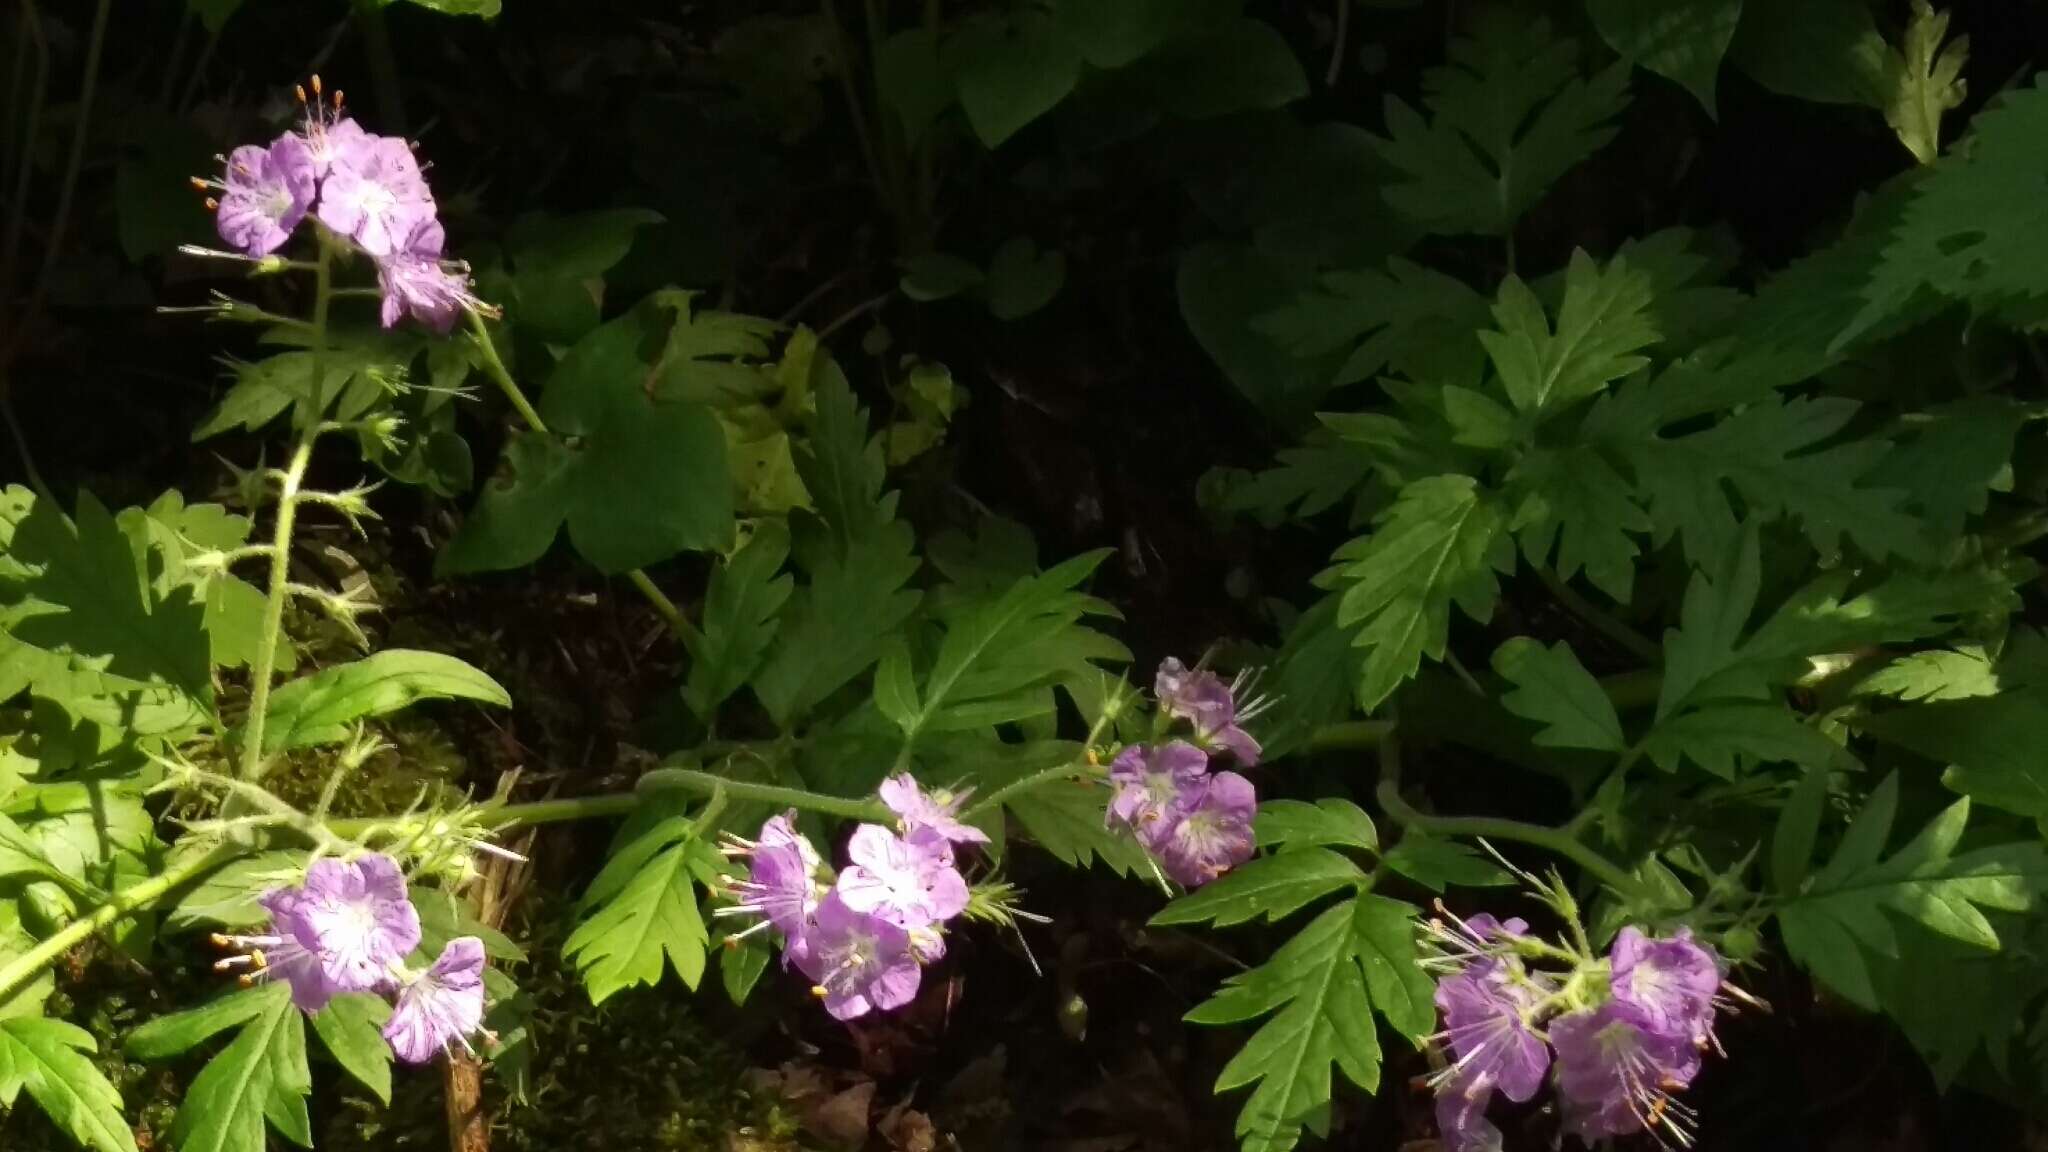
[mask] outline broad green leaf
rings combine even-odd
[[[842,560],[828,562],[812,574],[810,583],[792,595],[782,615],[782,625],[767,658],[752,678],[753,689],[778,725],[786,728],[877,661],[888,639],[918,606],[919,593],[904,587],[919,565],[908,526],[891,522],[852,544]]]
[[[1432,891],[1441,892],[1450,887],[1495,887],[1515,884],[1515,878],[1491,860],[1461,843],[1411,832],[1405,834],[1383,857],[1386,866]]]
[[[1732,41],[1744,9],[1743,0],[1587,0],[1587,10],[1600,34],[1617,53],[1686,87],[1712,116],[1716,111],[1716,81],[1722,57]]]
[[[1319,360],[1296,357],[1278,340],[1257,328],[1259,318],[1294,300],[1310,284],[1292,265],[1256,247],[1212,242],[1182,251],[1176,273],[1176,290],[1182,317],[1198,342],[1233,385],[1269,419],[1286,426],[1306,419],[1329,388],[1338,363],[1334,353]]]
[[[1934,649],[1905,654],[1862,680],[1855,689],[1858,694],[1892,696],[1908,702],[1935,702],[1994,696],[2001,691],[2001,683],[1997,664],[1980,645],[1963,645],[1953,649]]]
[[[274,850],[239,858],[206,876],[202,881],[186,890],[171,909],[169,923],[176,929],[208,924],[237,929],[266,921],[268,913],[256,902],[261,895],[272,888],[294,885],[302,880],[306,855],[300,851]]]
[[[531,212],[514,219],[505,238],[505,253],[510,265],[513,298],[505,302],[508,314],[521,331],[555,344],[572,344],[598,325],[603,300],[603,275],[627,255],[638,229],[661,222],[661,215],[644,209],[614,209],[561,215]]]
[[[1554,37],[1546,21],[1526,21],[1506,7],[1481,11],[1471,36],[1452,40],[1449,63],[1427,71],[1423,79],[1429,122],[1396,96],[1385,100],[1387,137],[1376,142],[1382,157],[1400,173],[1382,192],[1396,210],[1433,233],[1503,235],[1562,175],[1610,141],[1618,129],[1613,121],[1627,104],[1628,64],[1619,63],[1588,79],[1579,73],[1577,45]]]
[[[576,550],[601,571],[617,574],[689,551],[723,548],[732,537],[733,497],[723,427],[703,404],[657,398],[650,386],[662,367],[643,358],[649,346],[664,346],[676,325],[690,322],[686,294],[660,293],[580,339],[555,367],[538,407],[551,432],[521,434],[508,444],[499,475],[485,485],[477,506],[438,560],[443,573],[464,573],[525,566],[545,552],[564,523]]]
[[[1747,703],[1723,702],[1685,711],[1659,722],[1643,741],[1644,751],[1651,761],[1666,771],[1676,771],[1682,758],[1691,760],[1709,773],[1731,781],[1738,776],[1738,758],[1764,763],[1797,763],[1818,770],[1847,757],[1843,749],[1781,703]]]
[[[331,666],[278,687],[271,696],[264,739],[264,753],[345,740],[352,724],[362,718],[390,714],[423,699],[467,699],[503,707],[511,706],[510,696],[494,679],[458,658],[438,653],[392,647],[348,664]]]
[[[953,81],[943,65],[940,40],[930,28],[910,28],[892,34],[879,46],[874,63],[876,88],[881,103],[897,116],[906,146],[915,147],[937,119],[955,100]]]
[[[1339,386],[1370,379],[1387,368],[1418,380],[1478,383],[1484,352],[1469,337],[1488,322],[1487,300],[1462,280],[1395,256],[1381,269],[1362,269],[1326,274],[1314,291],[1302,293],[1288,304],[1258,317],[1253,326],[1298,356],[1319,357],[1350,348],[1332,383]]]
[[[1302,64],[1285,38],[1270,25],[1257,19],[1239,18],[1179,35],[1164,42],[1126,73],[1129,83],[1144,101],[1172,115],[1187,119],[1205,119],[1252,110],[1280,108],[1308,95],[1309,87]]]
[[[392,1075],[392,1050],[382,1035],[382,1028],[391,1015],[391,1005],[375,994],[358,993],[337,996],[323,1009],[310,1018],[314,1030],[327,1050],[347,1072],[388,1106],[391,1099]]]
[[[311,1089],[302,1015],[292,1002],[288,985],[274,981],[250,992],[252,1010],[242,1018],[239,1035],[208,1062],[191,1082],[180,1105],[172,1137],[179,1152],[266,1152],[266,1121],[286,1139],[309,1149],[313,1145],[305,1100]],[[214,1033],[234,1025],[217,1016],[207,1021]]]
[[[1635,537],[1649,534],[1654,524],[1634,500],[1627,482],[1597,447],[1582,444],[1555,448],[1538,448],[1524,452],[1510,471],[1504,490],[1515,509],[1511,527],[1527,560],[1536,565],[1552,564],[1553,546],[1555,575],[1568,582],[1582,570],[1593,585],[1621,604],[1630,602],[1639,550]]]
[[[1729,51],[1729,59],[1753,80],[1775,92],[1811,101],[1882,107],[1885,101],[1888,47],[1878,29],[1869,0],[1802,0],[1792,3],[1757,1],[1742,6],[1740,23]]]
[[[1006,321],[1021,319],[1045,307],[1058,293],[1064,282],[1066,266],[1065,254],[1057,249],[1040,250],[1036,242],[1027,236],[1019,235],[1005,241],[992,256],[983,288],[991,316]]]
[[[204,607],[184,585],[159,598],[152,591],[146,565],[107,509],[88,493],[80,493],[75,526],[52,502],[39,500],[14,529],[9,556],[33,572],[20,584],[33,612],[10,629],[16,639],[47,650],[71,652],[106,673],[140,683],[164,685],[203,705],[212,701],[212,689]]]
[[[1862,286],[1863,308],[1836,340],[1837,348],[1906,310],[1928,289],[1946,299],[1967,302],[1977,312],[1996,314],[2030,326],[2041,321],[2048,292],[2037,272],[2048,259],[2048,207],[2036,193],[2048,173],[2048,156],[2038,145],[2048,127],[2048,81],[2038,80],[2033,87],[2016,87],[1974,119],[1966,147],[1952,150],[1909,187],[1901,218],[1886,237],[1880,262]]]
[[[152,1019],[128,1035],[123,1047],[127,1055],[141,1061],[160,1061],[180,1054],[222,1032],[239,1027],[272,1009],[280,991],[275,984],[265,984],[228,993],[198,1007]]]
[[[584,896],[585,906],[592,909],[563,944],[563,953],[580,972],[595,1005],[627,987],[657,984],[667,968],[672,966],[687,987],[695,988],[703,974],[709,937],[699,912],[695,884],[706,884],[721,871],[722,861],[715,849],[690,835],[689,825],[676,819],[663,822],[620,849]],[[629,870],[619,867],[623,860],[635,865]]]
[[[1152,918],[1153,925],[1168,925],[1210,922],[1220,929],[1259,918],[1277,921],[1323,897],[1346,889],[1356,891],[1366,882],[1366,875],[1350,859],[1326,848],[1311,847],[1253,859],[1206,885],[1173,901]]]
[[[2033,688],[1971,698],[1948,700],[1861,717],[1853,721],[1857,730],[1950,766],[1942,779],[1949,787],[1982,803],[2039,820],[2048,820],[2048,691]]]
[[[833,544],[831,555],[845,559],[874,539],[894,517],[894,497],[884,495],[886,464],[881,437],[870,436],[867,410],[861,408],[843,374],[834,365],[824,371],[811,373],[815,412],[808,437],[798,455],[799,470],[812,497],[814,510],[828,528]]]
[[[1896,809],[1897,776],[1889,776],[1874,792],[1827,864],[1807,877],[1799,889],[1781,896],[1776,912],[1790,953],[1829,985],[1865,1007],[1879,1007],[1871,976],[1871,958],[1897,954],[1893,916],[1903,917],[1941,935],[1988,951],[2000,948],[2000,937],[1981,909],[2020,912],[2032,907],[2035,895],[2048,886],[2048,854],[2038,842],[2006,843],[1955,853],[1969,818],[1970,800],[1962,798],[1934,818],[1896,854],[1884,857]]]
[[[1363,893],[1324,911],[1257,968],[1230,978],[1215,996],[1186,1015],[1193,1024],[1232,1024],[1271,1014],[1218,1076],[1217,1092],[1254,1085],[1235,1126],[1243,1148],[1279,1152],[1295,1147],[1303,1127],[1317,1124],[1330,1103],[1334,1068],[1368,1093],[1378,1088],[1381,1059],[1374,1012],[1413,1043],[1433,1024],[1429,982],[1416,963],[1414,913],[1408,905]]]
[[[779,521],[759,521],[746,545],[714,569],[709,582],[701,622],[702,641],[691,654],[692,662],[682,695],[699,719],[708,722],[720,704],[749,679],[763,660],[780,624],[778,613],[790,596],[794,580],[781,570],[789,552],[788,529]]]
[[[962,764],[968,782],[982,793],[1062,765],[1073,765],[1073,775],[1055,776],[1006,798],[1003,805],[1018,826],[1043,850],[1068,867],[1087,868],[1099,860],[1117,875],[1151,877],[1157,871],[1144,850],[1129,833],[1106,827],[1105,811],[1110,795],[1100,778],[1087,774],[1078,745],[1054,741],[1036,741],[1022,745],[990,743],[973,745],[987,750],[969,753]],[[941,767],[934,779],[950,779]]]
[[[925,731],[972,730],[1043,714],[1052,704],[1046,689],[1064,677],[1087,671],[1089,660],[1128,660],[1128,653],[1116,642],[1079,624],[1084,617],[1111,614],[1108,604],[1075,590],[1109,553],[1100,550],[1076,556],[1041,574],[1021,579],[998,596],[956,608],[948,619],[944,637],[920,689],[904,690],[900,661],[890,672],[892,697],[904,707],[894,719],[909,744]]]
[[[1056,0],[1052,7],[1060,24],[1089,64],[1100,69],[1117,69],[1139,60],[1187,23],[1190,13],[1202,7],[1183,0]]]
[[[991,150],[1060,103],[1070,93],[1079,78],[1083,61],[1080,50],[1053,16],[1033,8],[1019,8],[1003,14],[980,14],[970,20],[944,45],[944,56],[969,122],[984,145]]]
[[[1255,820],[1256,837],[1260,845],[1289,851],[1316,846],[1349,847],[1373,853],[1379,852],[1376,827],[1368,814],[1354,803],[1340,797],[1326,797],[1314,803],[1292,800],[1268,800],[1260,803]]]
[[[1920,164],[1932,164],[1939,154],[1941,114],[1961,105],[1967,89],[1961,75],[1968,53],[1968,38],[1962,35],[1945,44],[1950,13],[1936,10],[1925,0],[1915,0],[1899,52],[1888,59],[1885,118],[1901,142]]]
[[[1499,330],[1478,333],[1508,396],[1518,410],[1539,415],[1594,395],[1648,363],[1638,352],[1655,342],[1658,334],[1645,312],[1651,302],[1649,277],[1631,271],[1619,256],[1603,269],[1581,250],[1575,250],[1568,268],[1565,291],[1553,330],[1535,293],[1513,275],[1504,280],[1492,311]]]
[[[23,925],[21,919],[22,898],[0,899],[0,966],[23,956],[34,948],[39,941]],[[0,1003],[0,1019],[22,1016],[41,1017],[44,1013],[44,1005],[56,987],[54,969],[46,968]]]
[[[908,299],[921,302],[931,302],[950,298],[981,287],[987,278],[981,268],[964,258],[943,252],[925,252],[905,262],[899,288]]]
[[[774,959],[770,945],[758,934],[743,940],[727,938],[723,946],[718,949],[721,984],[733,1005],[743,1006],[761,977]]]
[[[1974,396],[1939,406],[1912,423],[1871,477],[1874,483],[1903,490],[1908,494],[1909,508],[1917,514],[1931,549],[1946,549],[1963,533],[1969,516],[1985,512],[1990,491],[2010,491],[2015,442],[2029,415],[2025,406],[1997,396]]]
[[[96,1043],[85,1030],[63,1021],[36,1017],[18,1017],[0,1020],[0,1102],[11,1106],[23,1088],[54,1124],[82,1146],[101,1152],[137,1152],[133,1132],[123,1116],[120,1093],[86,1054],[96,1052]]]
[[[1543,725],[1534,740],[1539,745],[1620,752],[1628,745],[1613,705],[1594,677],[1584,669],[1567,643],[1560,641],[1547,648],[1538,641],[1519,636],[1500,646],[1491,658],[1494,669],[1516,686],[1501,698],[1508,711]]]
[[[1679,627],[1664,632],[1665,674],[1660,691],[1657,719],[1660,723],[1690,702],[1715,697],[1757,697],[1764,694],[1761,679],[1745,665],[1738,648],[1755,604],[1760,578],[1758,537],[1753,524],[1739,534],[1720,555],[1715,570],[1695,569],[1682,601]]]
[[[1371,534],[1348,543],[1337,551],[1343,589],[1338,616],[1339,627],[1360,626],[1354,643],[1368,649],[1364,673],[1357,690],[1360,706],[1370,711],[1418,670],[1423,655],[1441,660],[1447,639],[1450,606],[1455,601],[1468,616],[1485,621],[1499,592],[1494,573],[1512,563],[1501,512],[1468,476],[1442,475],[1409,484]]]
[[[1809,866],[1828,792],[1828,772],[1813,768],[1803,776],[1781,810],[1773,835],[1770,859],[1770,883],[1778,892],[1796,892],[1809,872]]]
[[[1874,560],[1893,555],[1919,560],[1927,552],[1920,525],[1902,506],[1907,494],[1896,489],[1868,486],[1889,450],[1883,439],[1863,438],[1823,447],[1847,426],[1858,410],[1856,402],[1831,396],[1787,400],[1765,398],[1704,430],[1673,438],[1652,437],[1619,446],[1631,464],[1659,541],[1678,533],[1695,564],[1721,554],[1737,535],[1738,519],[1730,488],[1752,515],[1768,519],[1786,513],[1799,521],[1813,547],[1824,556],[1838,555],[1845,537]]]

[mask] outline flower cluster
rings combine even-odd
[[[1162,722],[1186,722],[1189,739],[1174,738],[1126,747],[1112,762],[1109,776],[1115,791],[1106,811],[1109,825],[1129,830],[1173,880],[1191,889],[1207,883],[1248,859],[1253,849],[1252,821],[1256,810],[1256,790],[1246,778],[1233,771],[1212,771],[1211,755],[1227,755],[1244,767],[1257,766],[1260,744],[1240,725],[1265,707],[1265,700],[1238,702],[1249,681],[1243,674],[1228,684],[1208,669],[1190,669],[1170,656],[1160,664],[1154,682]]]
[[[310,102],[303,89],[298,92],[308,111],[303,126],[264,145],[243,145],[226,156],[221,179],[194,183],[216,195],[207,202],[215,211],[219,236],[246,257],[267,257],[283,246],[309,215],[331,235],[343,238],[376,261],[381,292],[381,321],[391,328],[406,314],[437,331],[448,332],[465,310],[485,307],[472,294],[464,266],[443,259],[444,235],[436,202],[406,139],[370,134],[342,113],[342,93],[325,98],[316,75]]]
[[[909,1004],[919,990],[922,967],[943,957],[945,924],[968,909],[970,890],[956,863],[956,845],[985,843],[988,835],[958,818],[965,794],[923,790],[908,774],[892,777],[880,787],[880,800],[897,817],[895,829],[862,823],[847,842],[847,865],[834,876],[807,838],[793,828],[793,812],[766,820],[755,841],[733,839],[727,853],[748,860],[747,874],[728,883],[735,901],[720,914],[757,916],[759,922],[738,935],[771,930],[781,936],[784,965],[803,972],[831,1015],[843,1021]]]
[[[350,861],[323,858],[310,866],[303,886],[272,889],[259,899],[270,918],[267,934],[252,936],[215,936],[215,943],[241,953],[218,963],[220,970],[246,968],[245,983],[285,979],[297,1006],[309,1015],[321,1011],[335,995],[370,991],[393,998],[393,1010],[382,1034],[400,1060],[422,1064],[453,1043],[468,1048],[468,1038],[480,1030],[484,1006],[484,948],[476,937],[453,938],[425,971],[409,968],[407,959],[421,942],[421,927],[401,870],[389,856],[371,853]]]
[[[1440,942],[1448,944],[1450,973],[1439,982],[1435,997],[1444,1029],[1433,1038],[1449,1048],[1449,1064],[1433,1078],[1439,1127],[1449,1152],[1489,1152],[1501,1147],[1501,1133],[1484,1115],[1495,1091],[1518,1103],[1532,1099],[1552,1071],[1566,1128],[1588,1143],[1647,1130],[1669,1134],[1679,1144],[1689,1143],[1693,1113],[1673,1095],[1689,1086],[1701,1067],[1702,1052],[1714,1043],[1712,1026],[1724,978],[1717,955],[1683,928],[1668,938],[1652,938],[1633,926],[1620,931],[1605,958],[1586,958],[1528,937],[1525,922],[1484,916],[1431,924]],[[1545,958],[1575,961],[1569,973],[1535,969],[1526,961]]]

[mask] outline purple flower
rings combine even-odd
[[[1488,1091],[1496,1087],[1512,1101],[1526,1102],[1539,1090],[1550,1063],[1550,1053],[1543,1039],[1533,1032],[1522,1015],[1534,1002],[1533,990],[1511,980],[1507,969],[1495,963],[1482,963],[1440,980],[1434,997],[1445,1027],[1440,1037],[1448,1042],[1455,1059],[1450,1079],[1462,1082],[1467,1091],[1483,1083]]]
[[[259,935],[214,935],[214,944],[233,949],[240,954],[226,958],[214,965],[217,971],[248,968],[241,978],[245,985],[283,978],[289,983],[294,1004],[309,1015],[324,1008],[336,991],[325,975],[317,956],[300,942],[299,907],[302,893],[296,888],[277,888],[264,893],[257,902],[270,914],[269,932]]]
[[[731,881],[728,888],[739,901],[716,911],[720,915],[754,915],[762,917],[761,925],[746,931],[751,932],[768,925],[782,933],[790,950],[801,949],[802,935],[825,890],[817,878],[823,862],[807,838],[793,829],[794,810],[766,820],[756,842],[737,841],[729,851],[749,860],[748,877]]]
[[[1695,1043],[1704,1042],[1711,1033],[1715,996],[1722,982],[1719,966],[1712,950],[1694,941],[1688,929],[1680,929],[1676,936],[1661,940],[1651,939],[1631,925],[1618,934],[1610,950],[1611,990],[1615,1002],[1630,1011],[1642,1028]]]
[[[1108,778],[1117,789],[1106,810],[1110,825],[1127,827],[1149,845],[1153,837],[1163,835],[1171,806],[1204,781],[1208,772],[1208,754],[1185,741],[1172,741],[1157,745],[1133,745],[1124,749],[1112,762]]]
[[[317,178],[313,158],[301,137],[286,133],[267,147],[248,145],[235,149],[227,161],[223,180],[219,182],[216,227],[224,242],[250,256],[266,256],[285,244],[314,201]]]
[[[370,854],[351,862],[325,858],[313,864],[290,909],[296,938],[302,947],[315,954],[325,979],[335,991],[364,991],[382,989],[392,983],[392,975],[420,942],[420,920],[407,895],[406,882],[396,863],[387,855]]]
[[[945,790],[923,791],[913,777],[906,773],[890,777],[881,784],[878,794],[883,804],[896,814],[904,835],[912,835],[925,829],[952,843],[988,843],[989,837],[983,830],[958,820],[958,809],[972,790],[956,794]]]
[[[1690,1114],[1684,1105],[1673,1101],[1670,1094],[1689,1085],[1701,1065],[1698,1051],[1688,1037],[1644,1030],[1630,1007],[1612,999],[1598,1008],[1558,1017],[1549,1024],[1549,1038],[1556,1051],[1557,1081],[1568,1127],[1587,1141],[1632,1133],[1661,1123],[1682,1135]]]
[[[878,825],[865,824],[858,827],[848,843],[847,857],[853,863],[839,874],[835,895],[854,913],[874,914],[907,931],[942,922],[965,910],[969,897],[967,885],[952,863],[950,849],[946,840],[928,832],[905,839]]]
[[[1146,841],[1170,877],[1190,889],[1206,884],[1251,857],[1254,845],[1252,822],[1256,811],[1256,792],[1249,781],[1234,772],[1220,772],[1192,787],[1172,804],[1158,834]]]
[[[413,1064],[426,1063],[453,1042],[468,1047],[468,1037],[480,1028],[483,1015],[485,950],[479,938],[461,937],[449,941],[431,967],[399,988],[390,1018],[381,1032],[400,1060]]]
[[[1503,922],[1489,913],[1480,913],[1465,919],[1464,926],[1476,939],[1483,943],[1498,937],[1516,937],[1527,935],[1528,923],[1520,917],[1511,917]]]
[[[383,327],[392,328],[407,314],[438,333],[447,333],[467,310],[483,310],[483,305],[470,290],[470,281],[459,264],[452,266],[440,258],[445,236],[439,221],[431,217],[419,219],[399,250],[376,260],[382,294],[380,316]]]
[[[423,222],[437,215],[433,197],[405,139],[366,135],[360,142],[331,150],[330,166],[322,183],[316,214],[320,222],[335,232],[349,237],[366,252],[378,258],[399,252]]]
[[[822,902],[807,933],[808,946],[797,959],[798,966],[815,982],[814,992],[821,997],[828,1012],[836,1019],[849,1020],[874,1011],[887,1011],[907,1004],[916,996],[922,973],[907,930],[880,916],[856,911],[835,891]]]
[[[1448,1152],[1501,1152],[1502,1135],[1499,1129],[1486,1119],[1486,1109],[1492,1094],[1492,1086],[1481,1077],[1452,1077],[1440,1086],[1435,1097],[1435,1113],[1442,1143]]]
[[[1164,659],[1156,672],[1154,690],[1161,709],[1170,716],[1188,721],[1193,727],[1199,744],[1228,751],[1245,767],[1257,766],[1261,752],[1259,743],[1238,724],[1263,708],[1263,702],[1250,702],[1241,710],[1235,695],[1249,684],[1249,677],[1242,673],[1228,685],[1213,672],[1203,668],[1189,669],[1174,657]]]
[[[313,162],[316,176],[324,179],[338,157],[358,158],[377,138],[366,132],[353,120],[342,116],[338,106],[330,107],[308,104],[306,125],[301,134]]]

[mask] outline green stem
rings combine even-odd
[[[508,371],[496,348],[488,327],[481,316],[472,310],[468,317],[475,344],[483,357],[485,373],[492,379],[530,430],[544,435],[549,432],[545,422]],[[635,569],[627,573],[628,579],[663,619],[673,634],[693,652],[700,650],[703,637],[675,603],[664,594],[642,570]]]
[[[1369,749],[1376,748],[1393,729],[1392,722],[1367,720],[1335,723],[1322,726],[1314,730],[1306,743],[1306,750],[1310,752]]]
[[[1653,665],[1661,664],[1662,652],[1656,644],[1625,622],[1582,596],[1547,566],[1535,566],[1535,572],[1542,584],[1559,602],[1580,619],[1639,659]]]
[[[1401,764],[1398,739],[1390,732],[1380,743],[1381,778],[1375,795],[1386,814],[1403,827],[1436,835],[1512,840],[1538,846],[1569,860],[1626,897],[1640,896],[1640,885],[1629,872],[1560,828],[1504,818],[1470,816],[1456,817],[1427,815],[1415,809],[1399,794]]]
[[[75,946],[134,913],[152,906],[173,890],[201,877],[243,854],[244,849],[224,845],[121,891],[89,915],[68,924],[0,968],[0,1005]]]
[[[269,552],[269,574],[264,617],[250,674],[250,704],[244,724],[241,778],[252,783],[262,777],[267,714],[286,604],[290,595],[289,581],[290,551],[301,487],[321,430],[319,393],[324,390],[324,361],[331,285],[332,246],[321,232],[315,275],[315,294],[312,319],[311,374],[315,396],[280,481],[274,529]]]
[[[996,808],[1010,797],[1043,784],[1064,779],[1077,779],[1098,770],[1085,760],[1065,762],[1027,775],[979,796],[961,812],[962,818],[969,818]]]

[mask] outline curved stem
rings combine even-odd
[[[684,791],[708,797],[722,795],[728,800],[738,802],[757,802],[863,820],[888,820],[890,812],[878,799],[835,796],[782,786],[729,779],[700,769],[678,768],[659,768],[645,773],[636,784],[636,793],[645,794],[667,791]],[[500,811],[516,814],[515,824],[531,823],[531,815],[517,811],[531,806],[514,805]]]
[[[482,356],[485,374],[490,377],[530,430],[544,435],[549,433],[546,424],[507,369],[481,316],[472,310],[467,318],[475,344]],[[643,570],[635,569],[627,573],[628,579],[663,619],[673,634],[694,652],[698,650],[703,636],[677,606],[652,581]]]
[[[1380,744],[1382,775],[1375,794],[1385,814],[1403,826],[1435,835],[1477,837],[1518,841],[1538,846],[1571,861],[1626,897],[1639,896],[1641,887],[1634,876],[1596,850],[1578,841],[1564,829],[1505,818],[1470,816],[1454,817],[1423,814],[1411,806],[1400,794],[1400,758],[1398,741],[1391,732]]]
[[[963,818],[968,818],[996,808],[1011,797],[1046,783],[1066,779],[1076,779],[1101,770],[1086,760],[1065,762],[1024,776],[978,797],[960,813]]]
[[[87,916],[71,922],[0,968],[0,1005],[79,943],[134,913],[149,908],[174,889],[205,875],[243,854],[245,850],[231,845],[223,845],[123,890]]]

